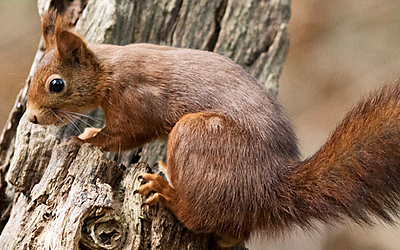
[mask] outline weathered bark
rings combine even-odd
[[[196,234],[184,228],[169,211],[160,206],[150,208],[142,206],[143,198],[133,195],[133,190],[140,185],[136,177],[142,172],[157,171],[155,164],[158,160],[165,160],[165,141],[157,141],[128,152],[108,153],[87,144],[81,147],[60,145],[76,132],[73,126],[57,127],[42,127],[31,124],[22,117],[25,107],[29,82],[34,71],[44,52],[43,43],[41,42],[25,87],[19,95],[0,139],[0,231],[0,244],[3,249],[218,249],[210,235]],[[42,16],[51,6],[68,15],[72,23],[76,24],[76,31],[92,43],[128,44],[134,41],[210,50],[227,55],[246,68],[268,87],[277,90],[277,83],[288,48],[287,24],[290,14],[290,0],[219,0],[211,1],[169,0],[137,1],[122,0],[96,1],[38,0],[39,12]],[[101,111],[94,111],[94,115],[101,117]],[[81,130],[86,124],[76,124]]]

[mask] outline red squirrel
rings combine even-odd
[[[229,247],[248,239],[254,232],[263,231],[272,236],[295,227],[312,227],[314,221],[335,222],[348,217],[359,223],[370,224],[373,216],[390,223],[398,214],[400,195],[400,83],[388,85],[364,99],[348,113],[324,145],[310,158],[300,162],[294,132],[276,99],[240,66],[222,55],[204,51],[146,44],[134,44],[123,46],[89,44],[69,30],[59,17],[52,32],[44,26],[51,19],[47,15],[42,23],[46,52],[33,77],[29,90],[26,117],[31,122],[42,125],[69,123],[68,114],[85,112],[100,106],[104,112],[106,124],[102,129],[89,128],[73,140],[76,144],[89,143],[109,151],[138,147],[159,137],[168,136],[167,162],[162,166],[170,182],[155,174],[145,174],[141,177],[146,181],[136,192],[148,196],[146,204],[162,203],[190,230],[214,234],[220,246]]]

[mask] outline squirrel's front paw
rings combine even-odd
[[[77,136],[73,136],[66,142],[61,144],[61,146],[70,145],[78,145],[80,146],[84,144],[85,142],[86,141],[82,140]]]
[[[78,136],[79,139],[83,141],[87,140],[87,139],[95,137],[101,130],[100,128],[98,128],[88,127],[84,129],[84,132],[79,135]]]

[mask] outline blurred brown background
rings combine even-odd
[[[40,35],[40,20],[37,13],[36,1],[32,0],[0,0],[0,21],[1,25],[0,30],[0,128],[2,129],[13,105],[16,97],[21,88],[25,85],[25,81],[38,46]]]
[[[281,80],[279,99],[291,118],[299,139],[300,147],[304,157],[310,156],[324,141],[349,108],[363,95],[386,82],[396,80],[400,75],[400,2],[395,0],[366,0],[362,1],[332,0],[310,0],[304,1],[294,0],[292,4],[292,16],[290,24],[291,47]],[[3,127],[16,96],[23,86],[35,53],[40,35],[40,22],[36,8],[36,0],[0,0],[0,96],[0,127]],[[362,229],[351,224],[348,226],[322,227],[318,233],[295,232],[278,240],[253,239],[249,245],[249,249],[288,250],[396,250],[400,249],[400,228],[379,225],[371,229]]]

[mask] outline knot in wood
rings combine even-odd
[[[98,215],[91,217],[86,218],[82,227],[82,236],[81,243],[86,246],[90,249],[105,249],[109,250],[116,249],[120,249],[123,244],[125,237],[124,228],[120,221],[119,217],[110,211],[108,211],[100,215]]]

